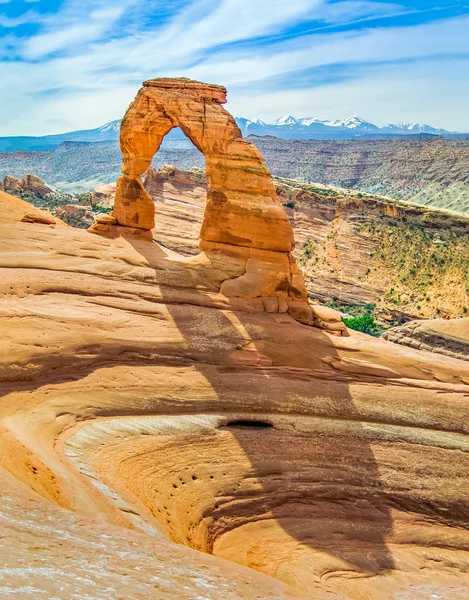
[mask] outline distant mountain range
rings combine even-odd
[[[116,141],[119,139],[119,135],[121,120],[117,120],[106,124],[98,128],[89,130],[81,130],[59,134],[34,137],[28,136],[0,137],[0,152],[23,151],[54,151],[64,142],[103,142]]]
[[[326,120],[310,117],[297,119],[290,115],[285,115],[273,123],[269,124],[257,119],[250,120],[243,118],[236,119],[244,135],[269,135],[285,139],[356,139],[362,137],[369,138],[394,136],[425,135],[451,135],[450,131],[443,129],[439,129],[423,124],[415,123],[411,124],[405,123],[389,124],[381,128],[355,115],[343,120]]]
[[[444,129],[439,129],[423,124],[415,123],[411,124],[407,123],[390,124],[381,128],[355,115],[344,120],[324,120],[313,117],[309,117],[297,119],[290,115],[285,115],[273,123],[267,123],[258,119],[248,119],[241,117],[236,118],[237,123],[245,137],[249,135],[266,136],[288,139],[370,139],[400,138],[412,136],[418,138],[438,135],[452,138],[467,137],[467,134],[456,134]],[[25,151],[54,151],[64,142],[109,142],[118,140],[121,120],[115,120],[95,129],[87,130],[81,130],[59,134],[35,137],[31,136],[5,137],[0,137],[0,152]],[[168,134],[168,139],[180,139],[185,137],[181,131],[176,129]]]

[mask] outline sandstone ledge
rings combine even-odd
[[[382,338],[397,343],[419,349],[469,361],[469,318],[449,320],[442,319],[438,320],[418,321],[413,321],[399,327],[396,327],[384,333]]]

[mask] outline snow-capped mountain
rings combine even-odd
[[[294,125],[298,123],[298,122],[293,116],[289,115],[285,115],[277,119],[274,123],[274,125],[281,126],[290,125]]]
[[[290,139],[309,139],[313,138],[326,139],[352,139],[366,136],[371,137],[400,136],[418,134],[444,135],[450,133],[446,130],[434,128],[428,125],[399,123],[391,124],[381,128],[355,115],[343,120],[329,120],[310,117],[296,118],[289,114],[281,117],[272,123],[266,123],[258,119],[236,118],[237,123],[244,135],[268,135]]]
[[[438,135],[443,135],[449,132],[443,129],[438,129],[425,124],[415,123],[407,123],[399,122],[395,124],[389,124],[381,129],[382,131],[386,131],[390,133],[408,133],[413,134],[424,133]]]
[[[267,135],[287,139],[373,139],[392,137],[402,137],[410,135],[439,135],[446,136],[452,133],[444,129],[438,129],[425,124],[413,123],[399,123],[387,125],[381,128],[355,115],[343,120],[329,120],[312,117],[295,118],[291,115],[285,115],[272,123],[267,123],[257,118],[248,119],[243,117],[237,117],[236,121],[244,136],[252,135],[263,136]],[[34,151],[54,151],[64,142],[118,142],[121,124],[120,119],[105,124],[95,129],[81,130],[60,134],[37,137],[6,137],[0,138],[0,152],[8,152],[17,150]],[[180,129],[173,129],[166,138],[170,140],[185,139],[184,135]]]
[[[115,132],[119,133],[120,131],[121,124],[122,120],[118,119],[110,122],[100,127],[96,130],[94,130],[98,132],[101,134],[105,134],[109,132]]]
[[[352,130],[371,131],[375,131],[379,129],[377,126],[370,123],[361,118],[356,115],[353,115],[347,119],[340,121],[336,121],[330,122],[330,126],[338,128]]]

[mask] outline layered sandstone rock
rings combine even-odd
[[[469,276],[469,220],[466,216],[426,208],[389,199],[359,194],[345,190],[274,177],[277,194],[291,220],[296,244],[294,254],[302,270],[310,298],[322,303],[331,302],[342,306],[375,304],[374,316],[385,322],[435,318],[440,314],[452,319],[464,316],[469,309],[469,298],[466,287]],[[154,239],[168,248],[187,255],[196,255],[208,184],[200,168],[183,171],[168,165],[157,171],[150,169],[145,176],[144,186],[155,201],[157,227],[153,231]]]
[[[226,88],[185,79],[155,79],[145,82],[123,119],[121,130],[121,147],[123,155],[122,176],[117,183],[113,215],[119,226],[146,231],[155,229],[155,209],[153,199],[144,187],[155,188],[158,184],[154,172],[149,171],[153,157],[160,147],[163,139],[173,128],[179,127],[205,156],[208,187],[199,245],[201,252],[197,262],[212,265],[215,272],[213,279],[218,279],[220,271],[226,273],[219,281],[221,292],[228,297],[242,300],[237,306],[245,306],[245,300],[261,299],[268,312],[289,312],[305,324],[319,323],[307,301],[306,287],[293,257],[293,231],[284,209],[278,199],[272,179],[257,148],[245,141],[234,119],[222,106],[226,101]],[[114,226],[101,221],[91,228],[91,232],[117,235]],[[333,329],[340,335],[348,335],[338,316],[339,326]],[[140,177],[146,172],[145,185]]]
[[[20,191],[22,188],[22,184],[21,180],[15,177],[6,175],[3,181],[3,190],[6,192],[12,192],[14,193]]]
[[[182,79],[154,79],[146,82],[124,117],[121,130],[121,146],[123,154],[123,177],[118,185],[115,209],[117,219],[120,224],[145,228],[150,217],[145,213],[145,197],[140,190],[139,177],[150,167],[154,155],[158,150],[164,137],[172,128],[179,127],[204,155],[206,160],[206,175],[209,182],[209,188],[201,235],[201,240],[259,249],[289,252],[293,247],[293,234],[287,217],[277,198],[271,177],[257,148],[245,141],[234,119],[222,106],[226,101],[226,91],[223,87]]]
[[[68,204],[56,209],[56,216],[74,226],[90,227],[95,222],[95,214],[92,210],[92,206]]]
[[[53,599],[120,598],[167,600],[174,597],[175,593],[180,600],[190,600],[202,597],[207,600],[217,600],[224,598],[283,600],[293,599],[286,585],[248,569],[195,552],[167,541],[124,528],[110,525],[62,509],[45,500],[0,467],[0,523],[2,576],[0,582],[0,595],[16,600],[35,598]]]
[[[29,192],[37,196],[43,197],[47,197],[51,195],[53,191],[46,183],[45,181],[35,175],[27,174],[21,179],[11,176],[6,176],[0,184],[0,189],[6,192],[16,193],[21,191],[25,192]]]
[[[46,197],[52,194],[53,190],[48,186],[44,180],[35,175],[28,174],[22,179],[21,186],[23,191],[27,191],[38,196]]]
[[[238,267],[238,255],[185,258],[122,227],[114,239],[75,229],[13,197],[0,193],[0,463],[17,481],[0,471],[0,592],[9,597],[67,597],[191,598],[256,600],[288,597],[288,585],[298,597],[314,600],[428,600],[433,597],[466,600],[469,583],[469,407],[469,362],[353,333],[351,337],[337,337],[295,321],[288,313],[267,311],[272,301],[260,298],[250,303],[251,311],[239,310],[219,288]],[[320,319],[331,323],[329,311],[314,307]]]
[[[431,352],[434,352],[467,360],[469,360],[469,318],[463,318],[459,319],[449,320],[444,319],[420,321],[413,321],[399,327],[392,328],[383,334],[383,338],[396,343],[409,346]]]
[[[61,226],[66,226],[66,224],[58,218],[43,210],[38,209],[27,202],[6,193],[0,191],[0,214],[3,223],[17,224],[17,222],[30,223],[41,223],[46,225]]]
[[[106,208],[110,208],[114,206],[114,202],[116,191],[116,184],[114,183],[96,186],[93,191],[91,195],[91,204],[99,206]]]

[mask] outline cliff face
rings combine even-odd
[[[306,286],[311,297],[322,302],[332,302],[340,306],[376,304],[379,317],[392,322],[402,318],[432,318],[444,315],[452,317],[464,316],[469,308],[469,219],[462,216],[378,197],[278,178],[274,178],[277,193],[292,223],[296,241],[295,255],[305,275]],[[165,246],[186,254],[195,254],[207,192],[207,183],[201,171],[182,172],[173,167],[165,167],[159,172],[150,169],[146,174],[144,185],[155,201],[157,226],[153,236]]]
[[[426,205],[465,212],[469,212],[469,141],[458,141],[439,139],[427,141],[393,140],[360,141],[282,140],[274,138],[250,136],[249,139],[259,147],[270,170],[278,176],[322,183],[374,194],[379,194]]]

